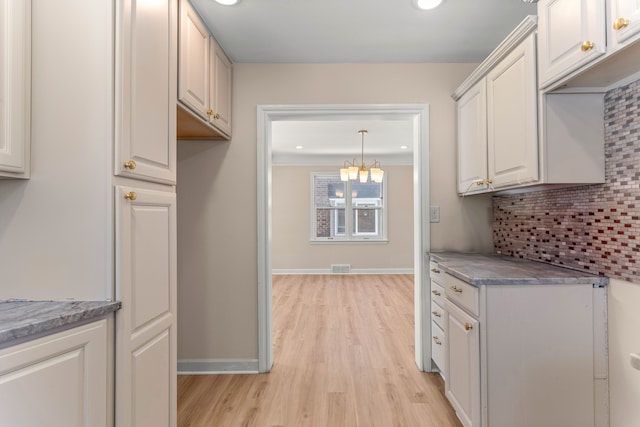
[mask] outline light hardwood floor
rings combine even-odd
[[[442,427],[461,426],[454,412],[443,394],[443,384],[439,375],[419,372],[414,362],[413,293],[413,277],[409,275],[343,275],[306,276],[293,275],[273,277],[274,366],[270,374],[254,375],[178,376],[178,427],[229,427],[252,426],[260,427],[291,426],[343,427],[406,426]]]

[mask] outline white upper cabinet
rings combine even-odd
[[[498,188],[537,181],[539,177],[538,164],[537,101],[535,34],[530,34],[489,72],[486,78],[487,98],[488,166],[489,185]]]
[[[483,78],[463,95],[457,103],[458,155],[458,194],[469,194],[486,190],[485,180],[487,176],[487,114],[486,93],[486,80]]]
[[[115,174],[145,180],[174,185],[176,179],[176,118],[175,105],[176,101],[177,21],[177,11],[176,2],[172,0],[161,0],[150,2],[138,2],[131,0],[118,1],[120,7],[117,18],[120,26],[116,49],[116,117]]]
[[[611,32],[612,47],[616,49],[623,45],[631,42],[637,40],[640,33],[640,0],[610,0],[611,4],[610,10],[611,14],[609,22],[609,28]]]
[[[590,92],[568,93],[541,93],[538,89],[536,51],[536,17],[527,17],[478,67],[451,95],[458,103],[458,194],[463,195],[493,191],[525,191],[551,185],[578,185],[604,182],[603,94]]]
[[[30,66],[31,62],[31,0],[12,0],[0,2],[0,177],[23,178],[29,178],[30,170],[30,100],[31,78]]]
[[[545,87],[567,74],[590,62],[597,57],[604,54],[606,49],[605,12],[605,0],[543,0],[538,5],[539,24],[538,29],[539,57],[539,74],[540,87]]]
[[[187,0],[181,0],[180,5],[179,77],[178,92],[178,99],[204,120],[208,120],[207,112],[210,104],[210,63],[209,59],[210,43],[210,38],[208,30],[196,12]]]
[[[231,95],[232,73],[232,64],[214,38],[210,37],[211,66],[212,72],[211,74],[212,78],[210,86],[210,95],[212,114],[208,116],[210,123],[226,136],[231,136]]]
[[[528,17],[511,33],[452,95],[457,100],[458,156],[458,194],[465,195],[526,185],[539,180],[539,154],[535,35],[535,17]]]
[[[603,93],[636,74],[640,69],[640,0],[541,0],[538,4],[539,27],[538,46],[539,70],[539,86],[547,93],[560,88],[566,91],[575,88],[595,88]]]
[[[177,133],[178,139],[229,139],[231,135],[231,93],[232,63],[218,44],[188,0],[180,0],[179,54],[178,67],[179,80],[178,84]]]

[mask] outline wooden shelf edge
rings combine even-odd
[[[208,123],[199,117],[185,106],[178,102],[176,110],[177,128],[176,134],[177,140],[229,140],[231,137],[220,132]]]

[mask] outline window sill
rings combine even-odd
[[[331,245],[340,244],[345,244],[349,245],[354,244],[386,244],[389,242],[388,239],[366,239],[342,240],[338,239],[326,240],[313,240],[309,240],[310,244],[316,244],[323,245],[327,244]]]

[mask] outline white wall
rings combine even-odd
[[[492,251],[490,196],[477,196],[461,199],[456,196],[455,104],[449,95],[474,68],[475,64],[235,64],[233,91],[233,139],[229,142],[178,142],[178,243],[179,359],[257,359],[257,245],[256,106],[263,105],[307,104],[430,104],[430,156],[431,204],[441,206],[441,222],[431,226],[431,250]]]
[[[633,369],[630,365],[630,353],[640,354],[640,285],[616,279],[610,279],[608,290],[609,358],[611,421],[611,427],[634,427],[640,424],[640,371]]]
[[[340,165],[335,166],[273,166],[272,177],[273,200],[272,205],[272,268],[287,270],[331,270],[331,264],[350,264],[353,269],[379,270],[384,269],[402,269],[409,270],[413,268],[413,166],[385,166],[385,185],[387,185],[388,233],[388,243],[382,244],[347,243],[315,244],[310,242],[311,213],[310,176],[311,172],[331,171],[336,172]]]
[[[93,2],[32,0],[32,41],[31,180],[0,180],[0,298],[104,300],[113,296],[113,274],[111,162],[113,141],[113,50],[113,7],[110,1]]]

